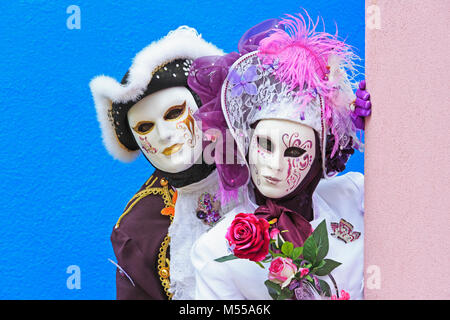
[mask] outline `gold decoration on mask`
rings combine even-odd
[[[181,124],[184,124],[190,133],[192,137],[191,139],[188,139],[188,141],[192,148],[196,144],[195,127],[195,119],[193,118],[191,109],[190,108],[187,117],[183,120],[177,123],[177,128],[184,129],[186,129],[181,126]]]

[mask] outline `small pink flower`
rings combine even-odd
[[[332,295],[331,297],[331,300],[350,300],[350,294],[344,290],[341,290],[341,295],[338,299],[336,295]]]
[[[343,290],[341,290],[341,295],[340,300],[350,300],[350,294],[347,292]]]
[[[275,243],[276,248],[280,248],[284,241],[284,240],[281,235],[281,231],[280,230],[276,228],[273,228],[270,230],[269,237],[276,242]]]
[[[309,272],[309,269],[307,268],[302,268],[300,272],[300,276],[302,277],[306,276]]]
[[[272,261],[269,270],[269,274],[268,276],[269,280],[275,283],[280,284],[284,287],[287,286],[294,277],[297,272],[297,267],[290,258],[278,257]]]
[[[277,237],[280,233],[279,229],[275,228],[272,228],[270,232],[270,238],[273,240],[277,240]]]

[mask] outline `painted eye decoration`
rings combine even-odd
[[[273,148],[271,140],[266,138],[261,137],[257,137],[257,143],[260,147],[266,151],[271,152],[273,151]]]
[[[164,120],[169,121],[177,120],[178,119],[184,114],[186,107],[186,101],[184,101],[183,104],[175,106],[170,107],[166,112],[164,115]]]
[[[285,150],[284,155],[286,157],[299,157],[303,155],[306,151],[306,150],[296,147],[290,147]]]
[[[133,127],[133,130],[139,134],[144,135],[148,133],[153,129],[154,125],[154,123],[150,121],[142,121],[138,123],[137,123],[135,127]]]

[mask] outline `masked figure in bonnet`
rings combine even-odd
[[[192,297],[188,289],[193,287],[193,273],[189,268],[190,264],[188,252],[194,240],[210,226],[204,220],[197,218],[199,199],[209,204],[213,203],[217,179],[214,164],[208,165],[203,160],[203,143],[202,134],[193,115],[201,105],[197,95],[187,86],[187,79],[192,60],[207,55],[223,55],[222,51],[201,38],[193,28],[180,27],[159,40],[154,42],[137,54],[120,84],[110,77],[100,76],[93,79],[90,84],[102,132],[103,141],[110,154],[116,159],[131,163],[141,152],[156,170],[130,201],[112,231],[111,240],[117,260],[116,282],[118,299],[184,299]],[[221,210],[215,205],[213,210],[202,210],[210,220],[218,219]]]
[[[315,227],[325,219],[330,239],[328,257],[343,264],[332,272],[339,288],[348,291],[353,300],[363,298],[363,176],[359,173],[350,173],[337,177],[329,178],[345,169],[345,165],[353,150],[363,148],[355,132],[363,127],[363,117],[370,114],[371,107],[368,94],[362,82],[355,98],[352,89],[355,85],[347,75],[354,70],[355,56],[348,45],[329,34],[315,31],[317,24],[300,16],[265,21],[251,29],[240,39],[239,52],[222,57],[205,57],[195,60],[189,79],[190,87],[200,94],[208,87],[216,88],[216,94],[206,109],[201,110],[198,115],[203,121],[203,129],[220,135],[228,128],[237,144],[237,161],[249,163],[246,167],[227,166],[228,177],[245,176],[250,180],[246,201],[230,213],[210,231],[199,238],[192,250],[192,261],[196,269],[196,299],[271,299],[264,282],[268,279],[268,264],[264,270],[251,261],[242,259],[218,263],[214,259],[230,254],[225,236],[235,216],[240,213],[254,213],[259,217],[274,221],[272,229],[289,230],[282,236],[297,247],[302,245]],[[204,75],[221,66],[223,83],[218,90]],[[220,182],[226,186],[227,179]]]

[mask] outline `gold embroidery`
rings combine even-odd
[[[153,180],[154,181],[150,183],[150,181],[153,177],[153,174],[147,181],[145,184],[147,187],[151,187],[156,181],[157,179],[158,181],[158,177],[154,177],[156,178]],[[147,184],[151,183],[150,184],[150,185]]]
[[[172,201],[172,205],[168,207],[166,207],[161,210],[161,214],[166,216],[168,215],[173,217],[175,213],[175,205],[177,198],[177,192],[175,192],[174,194],[173,192],[171,203]]]
[[[167,260],[167,252],[170,243],[170,239],[169,235],[166,235],[163,241],[159,250],[157,267],[160,281],[167,296],[170,301],[173,297],[173,293],[169,292],[170,286],[170,263],[168,258]],[[170,217],[172,223],[173,217]]]
[[[169,207],[174,207],[174,204],[172,202],[171,192],[170,192],[167,184],[162,187],[150,187],[155,183],[156,179],[152,184],[136,194],[133,197],[128,203],[126,207],[127,208],[123,214],[119,218],[116,224],[115,228],[119,227],[121,221],[131,210],[140,200],[151,194],[157,195],[161,195],[163,199],[166,208]]]
[[[170,190],[166,179],[162,178],[160,181],[161,187],[152,187],[158,178],[155,178],[145,189],[139,192],[129,201],[123,214],[119,218],[116,224],[115,228],[119,227],[121,221],[140,200],[151,194],[162,196],[165,206],[163,210],[166,209],[173,211],[175,205],[177,193],[171,189]],[[173,294],[169,292],[170,286],[170,262],[166,255],[170,244],[170,238],[168,233],[161,244],[159,251],[157,265],[158,275],[164,290],[169,300],[171,300]],[[173,214],[169,214],[170,224],[173,222]],[[152,176],[147,180],[146,184],[154,177]]]

